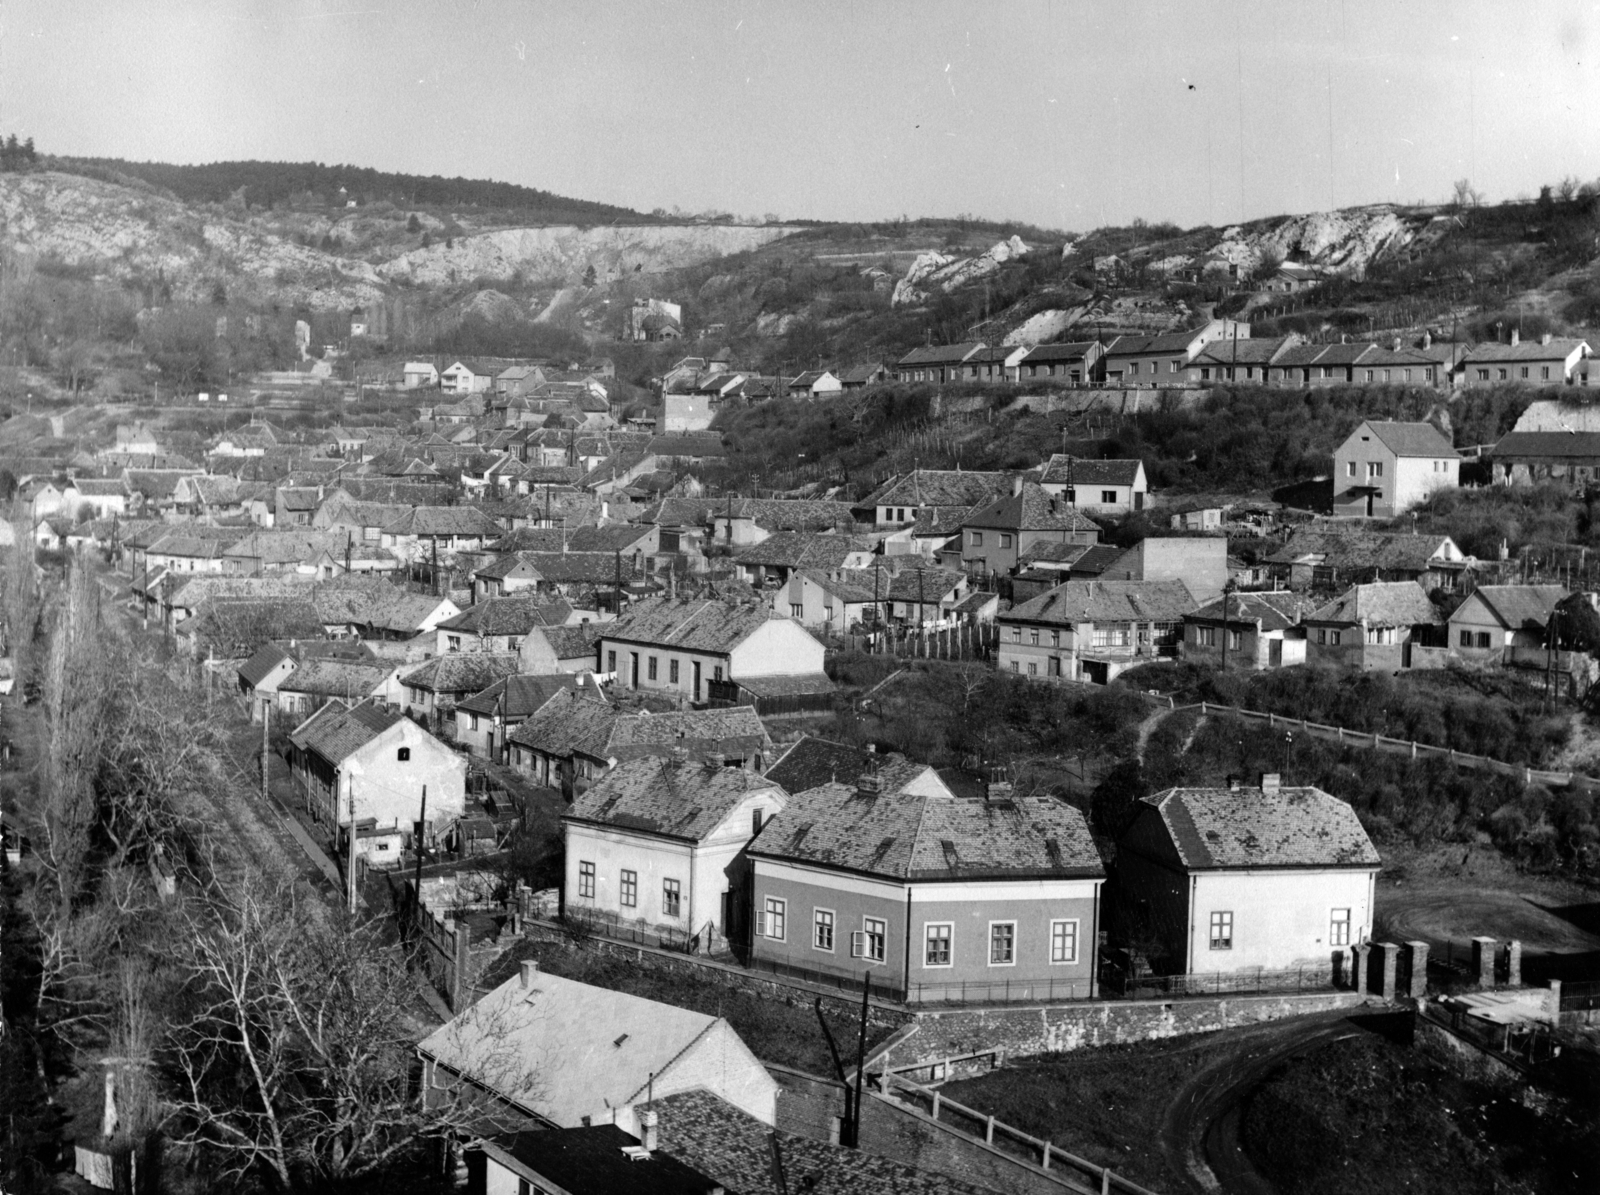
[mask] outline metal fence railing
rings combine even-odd
[[[1050,1003],[1089,999],[1094,995],[1092,983],[1087,977],[1074,980],[1052,979],[1037,981],[954,981],[943,983],[912,983],[907,994],[907,1004],[940,1004]]]
[[[1172,975],[1130,975],[1109,963],[1102,972],[1101,995],[1106,998],[1147,999],[1188,996],[1210,996],[1240,994],[1330,991],[1338,987],[1331,969],[1325,965],[1282,969],[1250,968],[1237,971]]]
[[[1562,984],[1560,1000],[1560,1010],[1564,1012],[1600,1009],[1600,981],[1569,981]]]

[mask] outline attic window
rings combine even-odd
[[[411,749],[407,746],[402,746],[397,749],[397,760],[401,762],[409,762],[411,755]]]

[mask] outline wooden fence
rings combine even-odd
[[[1527,784],[1540,783],[1548,786],[1587,788],[1600,786],[1600,780],[1579,773],[1534,768],[1456,750],[1383,735],[1375,731],[1362,731],[1233,706],[1204,702],[1179,706],[1169,697],[1151,697],[1165,702],[1171,711],[1198,710],[1203,715],[1230,715],[1264,724],[1271,729],[1281,728],[1287,733],[1299,733],[1343,745],[1385,751],[1415,759],[1437,758],[1461,767],[1492,772],[1520,779]]]

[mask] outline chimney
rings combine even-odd
[[[875,754],[877,749],[875,742],[870,742],[866,745],[865,749],[868,754]]]
[[[1340,344],[1347,344],[1349,340],[1348,334],[1341,333],[1340,338]]]
[[[1402,348],[1402,340],[1398,335],[1392,339],[1392,351],[1399,352]]]
[[[726,755],[721,752],[714,752],[707,755],[705,760],[707,767],[713,770],[721,769],[726,766]]]
[[[1520,343],[1520,328],[1513,327],[1510,331],[1509,345],[1515,346]]]
[[[1422,337],[1421,346],[1423,349],[1427,349],[1431,347],[1431,333],[1425,330]]]
[[[539,964],[537,960],[531,959],[521,960],[520,969],[520,985],[522,989],[528,989],[532,987],[535,977],[538,973]]]
[[[874,773],[864,773],[857,778],[856,785],[856,794],[864,798],[873,799],[882,794],[882,783],[879,777]]]
[[[985,794],[985,800],[989,802],[1010,801],[1014,794],[1014,787],[1011,782],[1001,779],[993,779],[986,785]]]
[[[1020,474],[1013,477],[1011,490],[1012,496],[1020,496],[1022,492],[1024,480]]]
[[[1262,773],[1260,780],[1260,788],[1263,793],[1276,793],[1281,787],[1281,777],[1279,773]]]
[[[681,746],[675,746],[671,749],[670,756],[674,763],[685,763],[688,759],[688,752],[686,748]]]
[[[658,1148],[658,1114],[652,1109],[648,1109],[640,1115],[641,1137],[641,1144],[646,1151],[653,1152]]]
[[[1552,334],[1547,331],[1540,335],[1539,343],[1542,345],[1550,345],[1552,338]]]
[[[1230,775],[1227,779],[1228,788],[1230,792],[1238,792],[1240,788],[1239,778],[1235,775]]]

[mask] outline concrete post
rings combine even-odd
[[[1430,948],[1428,943],[1420,941],[1406,942],[1409,955],[1409,979],[1408,996],[1414,1000],[1420,1000],[1426,994],[1427,978],[1427,964]]]
[[[1476,937],[1471,940],[1473,973],[1479,986],[1487,988],[1494,986],[1494,963],[1496,944],[1495,939],[1488,937]]]
[[[1508,973],[1507,984],[1511,987],[1522,987],[1521,971],[1522,953],[1522,943],[1516,938],[1508,941]]]
[[[1399,945],[1389,942],[1377,943],[1377,948],[1381,954],[1381,996],[1387,1002],[1392,1002],[1396,997]]]
[[[1357,995],[1366,995],[1370,984],[1370,957],[1371,943],[1363,941],[1355,946],[1353,956],[1352,986]]]
[[[1553,979],[1548,982],[1549,990],[1546,999],[1546,1007],[1550,1024],[1560,1026],[1560,1009],[1561,1003],[1562,981]]]

